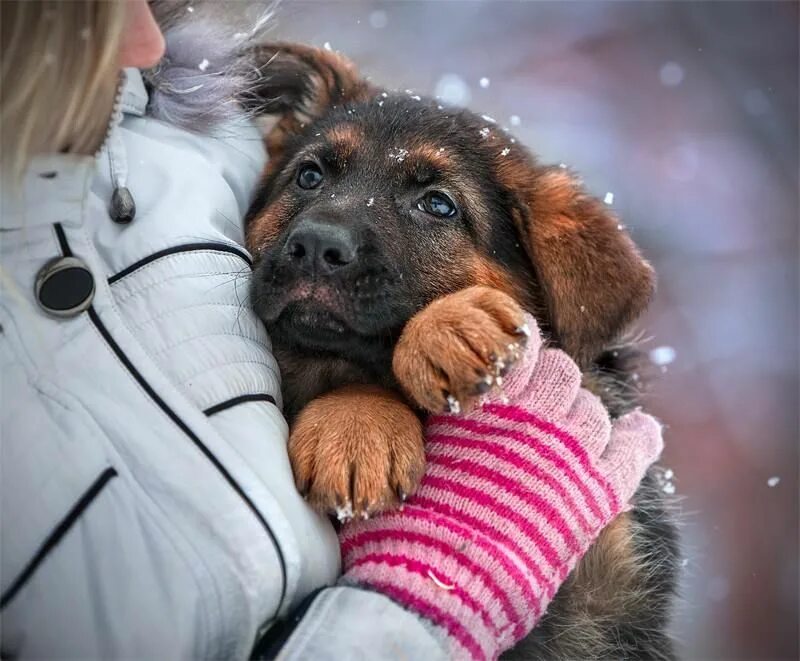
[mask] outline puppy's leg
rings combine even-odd
[[[424,441],[420,420],[398,394],[377,386],[351,385],[333,391],[311,401],[299,414],[292,428],[288,448],[297,486],[313,507],[324,512],[335,512],[342,519],[354,516],[364,516],[391,507],[415,491],[425,469]]]
[[[406,326],[395,348],[393,356],[393,371],[402,388],[421,407],[432,412],[466,410],[484,393],[500,380],[518,355],[527,336],[522,308],[509,296],[498,290],[483,286],[473,286],[436,300],[413,317]]]

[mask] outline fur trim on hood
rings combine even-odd
[[[271,23],[276,1],[229,2],[170,0],[152,0],[151,7],[165,37],[166,50],[162,61],[153,69],[143,72],[150,96],[148,115],[196,132],[209,132],[221,123],[241,119],[243,111],[239,101],[253,84],[256,70],[249,55],[249,47],[262,40]]]

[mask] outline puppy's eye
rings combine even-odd
[[[438,217],[445,218],[455,216],[457,209],[455,203],[443,192],[433,191],[426,194],[418,203],[418,209],[425,212]]]
[[[322,182],[323,176],[319,166],[313,163],[304,163],[299,169],[297,179],[297,184],[304,189],[314,189]]]

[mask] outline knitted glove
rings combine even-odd
[[[661,427],[653,418],[640,412],[629,413],[612,424],[601,400],[581,388],[581,371],[561,350],[544,349],[532,318],[528,320],[534,331],[521,358],[504,381],[504,396],[492,395],[480,406],[465,415],[435,415],[427,422],[427,469],[419,490],[400,510],[345,525],[340,533],[344,573],[341,583],[375,589],[434,623],[452,658],[494,659],[530,632],[564,580],[604,527],[625,508],[646,470],[662,451]]]

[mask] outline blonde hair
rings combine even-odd
[[[98,150],[105,136],[113,106],[119,71],[118,57],[125,20],[126,2],[119,0],[0,0],[0,163],[3,175],[20,176],[33,156],[40,153],[64,152],[90,154]]]

